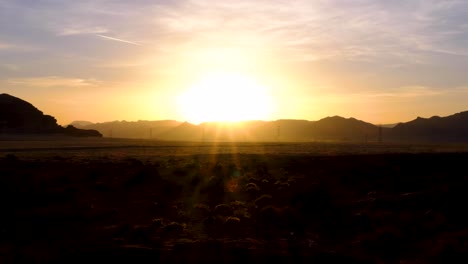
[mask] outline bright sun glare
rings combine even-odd
[[[179,96],[179,108],[186,119],[190,122],[196,123],[218,121],[229,121],[264,120],[269,118],[272,108],[271,97],[265,88],[246,76],[233,73],[217,73],[202,78],[182,94]]]

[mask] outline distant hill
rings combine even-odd
[[[285,119],[273,121],[249,121],[228,123],[224,122],[208,122],[197,125],[173,120],[146,121],[142,120],[132,122],[124,121],[116,121],[100,123],[94,123],[87,121],[75,121],[65,128],[58,125],[54,116],[46,115],[28,102],[7,94],[0,94],[0,134],[61,134],[75,136],[99,136],[122,138],[148,138],[162,140],[202,141],[330,141],[353,142],[376,142],[382,140],[386,142],[433,142],[437,143],[446,142],[468,142],[468,111],[444,117],[434,116],[430,118],[419,117],[409,122],[378,126],[353,118],[345,118],[338,116],[327,117],[316,121]]]
[[[358,141],[376,141],[378,136],[378,127],[372,124],[353,118],[348,118],[348,119],[338,116],[333,116],[322,119],[314,123],[312,133],[315,139],[319,140]]]
[[[44,114],[30,103],[16,97],[6,94],[0,94],[0,134],[60,134],[74,136],[94,136],[98,137],[102,136],[99,132],[92,130],[83,130],[70,126],[65,128],[57,124],[56,119],[52,116]]]
[[[87,126],[93,125],[94,123],[87,121],[75,121],[71,123],[70,124],[70,125],[75,127],[78,128],[83,128]]]
[[[166,130],[159,134],[153,134],[153,138],[157,139],[166,140],[199,141],[299,141],[313,141],[317,140],[326,141],[377,141],[378,127],[353,118],[347,119],[340,117],[330,117],[318,121],[294,120],[260,121],[231,122],[209,122],[196,125],[185,122]]]
[[[468,142],[468,111],[467,111],[444,117],[434,116],[430,118],[424,118],[418,117],[414,120],[404,123],[400,123],[390,130],[387,136],[389,140],[395,141],[424,142]]]
[[[412,121],[393,125],[376,125],[353,118],[345,118],[338,116],[327,117],[316,121],[286,119],[270,121],[218,122],[209,122],[196,125],[185,122],[180,122],[172,120],[154,121],[139,121],[133,122],[117,121],[93,124],[85,121],[74,122],[78,127],[97,130],[106,137],[137,138],[149,138],[163,140],[200,141],[295,141],[299,142],[308,141],[371,142],[377,142],[381,140],[389,142],[468,142],[468,112],[463,112],[445,117],[418,118]]]
[[[184,122],[175,127],[173,127],[167,130],[156,136],[159,139],[169,140],[186,141],[198,141],[202,140],[202,127],[191,124],[187,122]]]
[[[172,120],[150,121],[145,121],[141,120],[139,121],[130,122],[126,121],[115,121],[99,123],[92,123],[86,124],[86,121],[76,121],[71,124],[78,124],[79,128],[86,129],[93,129],[98,131],[106,137],[125,138],[149,138],[158,139],[160,134],[162,134],[176,127],[182,123],[177,121]]]
[[[346,118],[338,116],[327,117],[316,121],[285,119],[273,121],[250,121],[229,123],[209,122],[198,125],[171,120],[155,121],[139,121],[135,122],[117,121],[93,124],[87,124],[82,121],[76,124],[86,124],[80,128],[96,129],[106,136],[129,138],[150,138],[162,140],[201,141],[294,141],[302,142],[309,141],[369,142],[377,142],[381,140],[385,142],[408,142],[412,143],[423,142],[468,142],[468,112],[462,112],[446,117],[439,117],[423,118],[419,117],[412,121],[393,125],[376,125],[353,118]]]
[[[275,121],[266,122],[252,131],[256,138],[264,139],[268,141],[274,141],[278,140],[285,141],[308,141],[313,140],[312,127],[313,129],[313,121],[302,120],[287,119],[283,119]]]

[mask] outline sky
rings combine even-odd
[[[0,0],[0,93],[7,93],[30,102],[45,113],[55,116],[63,126],[75,120],[86,120],[94,122],[174,119],[193,121],[187,114],[199,105],[210,105],[209,98],[191,105],[192,109],[181,111],[180,99],[202,84],[211,81],[208,76],[220,73],[239,76],[261,88],[262,93],[248,104],[241,100],[250,94],[232,97],[239,101],[229,106],[246,109],[242,113],[255,112],[251,102],[268,98],[268,114],[251,117],[269,120],[284,119],[299,119],[316,120],[329,116],[353,117],[376,124],[383,124],[408,121],[418,117],[445,116],[468,109],[468,1],[407,0],[403,1],[365,0],[347,1],[265,0],[249,1],[169,0],[161,1],[139,0],[128,1],[110,0]],[[225,89],[236,89],[232,84]]]

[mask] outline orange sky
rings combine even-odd
[[[77,120],[100,122],[118,120],[146,120],[169,119],[196,122],[216,120],[259,119],[274,120],[283,118],[315,120],[334,115],[353,117],[378,124],[408,121],[419,116],[448,115],[468,109],[468,75],[464,72],[468,67],[468,2],[464,1],[287,1],[210,1],[206,0],[174,1],[27,1],[0,1],[0,91],[25,99],[47,114],[55,116],[61,125]]]

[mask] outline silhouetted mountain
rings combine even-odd
[[[405,123],[400,123],[389,131],[387,138],[394,141],[443,142],[468,142],[468,111],[459,113],[445,117],[434,116],[430,118],[423,118],[419,117],[412,121]]]
[[[93,125],[94,123],[87,121],[75,121],[69,124],[69,125],[73,126],[77,128],[85,128],[87,126]]]
[[[62,134],[74,136],[103,136],[96,131],[88,131],[82,130],[72,127],[68,128],[64,128],[58,125],[56,119],[52,116],[46,115],[31,104],[23,100],[7,94],[0,94],[0,133],[7,134]]]
[[[254,141],[259,140],[258,136],[254,131],[267,122],[261,121],[244,121],[242,122],[209,122],[201,124],[200,126],[202,129],[202,140],[207,141]]]
[[[383,141],[432,142],[468,142],[468,112],[463,112],[447,117],[439,117],[435,116],[428,119],[418,117],[418,118],[410,122],[393,125],[382,125],[378,126],[353,118],[344,118],[339,116],[327,117],[317,121],[286,119],[271,121],[218,122],[210,122],[194,125],[187,122],[182,123],[170,120],[160,121],[139,121],[135,122],[117,121],[104,123],[90,124],[81,127],[96,129],[106,136],[136,138],[150,138],[166,140],[201,141],[339,141],[362,142],[377,142],[381,134]],[[83,123],[77,121],[78,125]]]
[[[266,122],[254,130],[255,137],[265,140],[272,141],[278,140],[285,141],[309,141],[313,139],[311,137],[313,121],[301,120],[287,119],[275,120],[277,121]]]
[[[287,119],[272,121],[216,122],[210,122],[194,125],[187,122],[182,123],[174,120],[128,122],[124,121],[117,121],[101,123],[93,123],[86,121],[75,121],[66,128],[59,126],[53,116],[45,115],[31,104],[25,101],[7,94],[0,94],[0,133],[49,133],[66,134],[76,136],[100,136],[126,138],[148,138],[164,140],[199,141],[341,141],[364,142],[377,142],[380,138],[388,142],[468,142],[468,111],[445,117],[418,118],[412,121],[404,123],[399,123],[393,127],[384,125],[378,126],[353,118],[344,118],[339,116],[327,117],[317,121]],[[92,131],[82,131],[86,129]]]
[[[89,129],[93,129],[98,131],[106,137],[127,138],[158,138],[158,134],[159,135],[171,129],[176,127],[182,123],[177,121],[172,120],[150,121],[144,121],[140,120],[135,122],[121,121],[116,121],[92,124],[94,123],[78,127],[80,128]]]
[[[333,116],[322,119],[318,121],[313,124],[312,134],[314,139],[318,140],[349,141],[376,141],[378,136],[378,127],[372,124],[353,118],[348,118],[348,119],[338,116]]]
[[[167,140],[202,141],[312,141],[316,140],[351,141],[376,141],[378,134],[378,127],[374,125],[357,120],[353,118],[347,119],[340,117],[329,117],[319,121],[295,120],[259,121],[233,122],[209,122],[198,125],[194,125],[186,122],[174,128],[156,136],[156,138]]]
[[[186,122],[185,122],[175,127],[173,127],[162,133],[156,136],[159,139],[169,140],[186,141],[200,141],[202,138],[202,128],[199,126]]]
[[[102,137],[102,134],[95,130],[87,129],[88,130],[83,129],[79,129],[71,125],[69,125],[64,129],[66,134],[69,135],[79,137]]]
[[[61,127],[56,123],[56,119],[49,115],[45,115],[31,104],[23,100],[7,94],[0,94],[0,127],[2,128],[2,132],[7,133],[13,132],[20,133],[51,133],[58,132]]]
[[[270,122],[262,121],[225,122],[208,122],[198,125],[194,125],[186,122],[164,133],[157,136],[157,138],[167,140],[203,141],[274,141],[278,140],[289,141],[305,141],[310,140],[311,124],[314,122],[303,120],[279,120]]]
[[[314,121],[287,119],[272,121],[215,122],[208,122],[197,125],[191,124],[187,122],[182,123],[175,121],[140,121],[136,122],[118,121],[87,125],[82,127],[95,129],[108,137],[137,138],[150,138],[164,140],[199,141],[303,141],[358,141],[362,142],[366,141],[377,141],[379,127],[353,118],[348,119],[336,116],[334,117],[328,117],[318,121]]]

